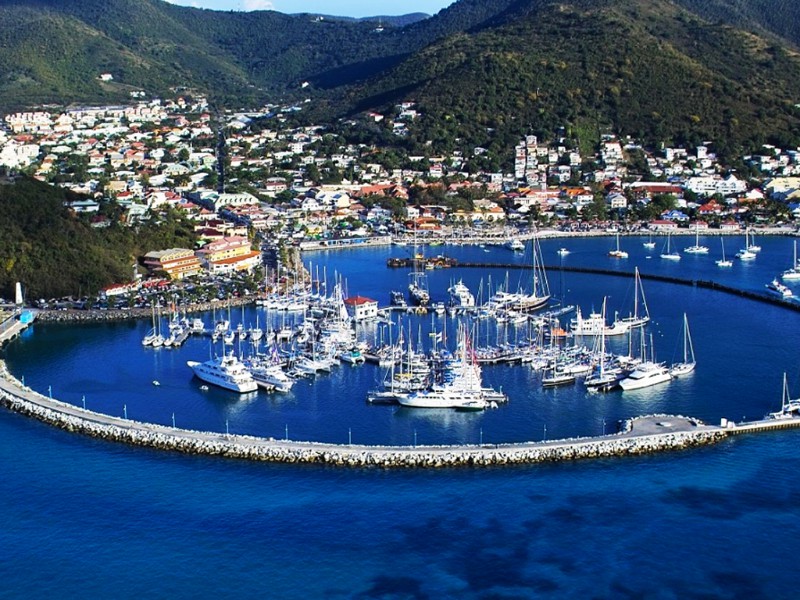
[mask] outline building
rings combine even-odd
[[[250,241],[244,236],[233,236],[220,239],[209,243],[197,252],[201,262],[206,269],[213,274],[226,273],[238,271],[249,271],[261,263],[261,253],[251,249]]]
[[[354,296],[344,300],[349,315],[356,321],[362,321],[377,318],[378,312],[378,301],[359,296]]]
[[[144,265],[152,272],[161,271],[167,274],[170,279],[182,279],[185,277],[196,275],[202,271],[201,262],[191,249],[173,248],[171,249],[151,252],[145,255]]]

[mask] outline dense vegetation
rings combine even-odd
[[[800,60],[792,50],[725,25],[711,25],[669,3],[617,0],[603,2],[543,3],[508,24],[472,34],[454,35],[421,51],[384,76],[354,90],[350,98],[362,108],[410,97],[416,99],[425,118],[411,128],[410,144],[420,149],[431,141],[434,153],[458,148],[469,153],[474,145],[508,153],[522,133],[535,133],[550,139],[560,131],[586,148],[592,148],[602,133],[622,133],[650,143],[692,144],[713,139],[719,153],[731,157],[762,144],[795,145],[800,141],[800,110],[794,105],[800,98]]]
[[[149,251],[173,246],[193,247],[195,239],[191,225],[178,216],[168,213],[154,218],[152,222],[129,228],[112,220],[107,228],[93,228],[88,218],[76,215],[63,205],[65,200],[76,199],[69,192],[24,177],[13,182],[4,180],[0,187],[0,297],[12,298],[15,282],[23,281],[29,298],[89,295],[110,284],[130,281],[137,258]]]

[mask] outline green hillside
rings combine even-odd
[[[732,154],[767,141],[784,144],[800,142],[800,112],[794,105],[800,101],[800,61],[795,51],[726,25],[708,23],[670,3],[633,0],[597,2],[530,2],[527,11],[508,24],[471,34],[454,35],[419,52],[386,75],[352,91],[350,98],[361,109],[390,104],[401,99],[415,99],[425,117],[412,128],[412,141],[419,146],[431,139],[436,152],[457,146],[457,137],[464,144],[509,149],[523,132],[551,135],[564,125],[577,140],[597,139],[602,132],[618,132],[651,142],[695,143],[707,139],[715,140],[719,151]]]
[[[150,250],[178,246],[192,248],[195,240],[192,226],[171,215],[159,217],[156,221],[132,228],[113,223],[110,227],[97,229],[90,226],[88,219],[74,214],[64,206],[64,200],[76,198],[69,192],[31,179],[21,178],[14,182],[0,181],[0,264],[0,297],[12,298],[15,281],[24,281],[30,298],[45,298],[94,293],[109,284],[130,281],[135,260]]]

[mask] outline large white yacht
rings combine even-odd
[[[576,315],[570,322],[570,329],[573,335],[580,336],[598,336],[602,334],[609,336],[623,335],[629,331],[631,326],[623,321],[619,320],[615,321],[611,326],[607,326],[605,317],[600,313],[592,312],[588,317],[583,318],[581,310],[578,306]]]
[[[449,299],[450,306],[458,308],[475,306],[475,297],[461,279],[447,289]]]
[[[294,384],[294,380],[287,375],[279,365],[259,365],[250,368],[250,373],[258,385],[267,389],[282,392],[289,392]]]
[[[208,383],[230,390],[241,393],[253,392],[257,390],[257,383],[241,361],[232,353],[217,357],[205,362],[187,361],[187,365],[192,369],[198,378]]]
[[[620,380],[619,385],[624,391],[628,391],[652,386],[670,381],[672,378],[668,367],[662,363],[658,363],[650,361],[641,362],[626,378]]]

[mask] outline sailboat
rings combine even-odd
[[[721,238],[720,239],[722,250],[722,259],[715,261],[718,267],[731,267],[733,264],[732,260],[726,259],[725,253],[724,240],[725,239]]]
[[[690,254],[709,254],[709,247],[705,246],[699,244],[699,228],[695,227],[696,238],[695,243],[693,246],[686,247],[684,250],[685,253]]]
[[[767,414],[767,418],[776,419],[784,419],[797,417],[800,413],[800,399],[791,399],[789,392],[786,373],[784,371],[783,378],[782,399],[782,403],[780,411]]]
[[[576,375],[566,370],[563,365],[559,365],[559,358],[562,353],[561,349],[555,344],[555,336],[551,336],[551,351],[553,354],[553,363],[550,369],[544,372],[541,381],[543,387],[548,388],[571,384],[576,381]]]
[[[753,235],[751,231],[750,236],[750,240],[746,247],[750,252],[757,253],[761,251],[761,246],[755,243],[754,235]]]
[[[598,365],[597,370],[589,375],[584,381],[584,385],[590,390],[605,391],[609,391],[617,386],[619,379],[619,371],[615,371],[607,369],[605,364],[606,360],[605,341],[605,329],[601,330],[598,355]],[[602,311],[603,320],[605,320],[606,307],[606,299],[604,296],[602,307]]]
[[[741,260],[752,260],[756,258],[756,251],[753,249],[754,247],[750,241],[749,237],[749,233],[746,229],[745,234],[745,247],[741,249],[737,252],[736,257]],[[756,246],[759,251],[760,247]]]
[[[669,232],[667,236],[666,248],[665,252],[662,252],[660,256],[663,259],[676,261],[681,259],[681,255],[677,252],[671,251],[670,246],[671,235]]]
[[[608,256],[615,258],[628,258],[628,252],[620,249],[619,234],[618,232],[616,235],[616,248],[609,251]]]
[[[656,244],[652,239],[652,233],[649,237],[648,241],[643,243],[643,247],[646,249],[650,250],[654,249]]]
[[[424,271],[420,270],[424,262],[424,258],[421,252],[417,252],[416,230],[415,229],[414,242],[413,269],[409,275],[410,281],[408,285],[409,294],[412,304],[422,307],[426,307],[430,302],[430,295],[427,289],[427,280]]]
[[[635,267],[634,275],[635,279],[634,294],[634,310],[632,315],[617,320],[614,324],[616,326],[618,322],[626,325],[628,329],[632,328],[641,327],[650,321],[649,311],[644,293],[644,290],[641,281],[641,277],[637,267]],[[639,315],[639,308],[640,304],[639,299],[641,295],[641,304],[643,308],[643,314]]]
[[[691,373],[695,369],[696,365],[695,357],[686,314],[684,312],[683,327],[683,362],[673,364],[670,373],[673,377],[677,377]]]
[[[797,243],[795,240],[794,245],[794,250],[793,254],[792,267],[782,273],[781,278],[785,281],[789,281],[800,280],[800,264],[797,259]]]

